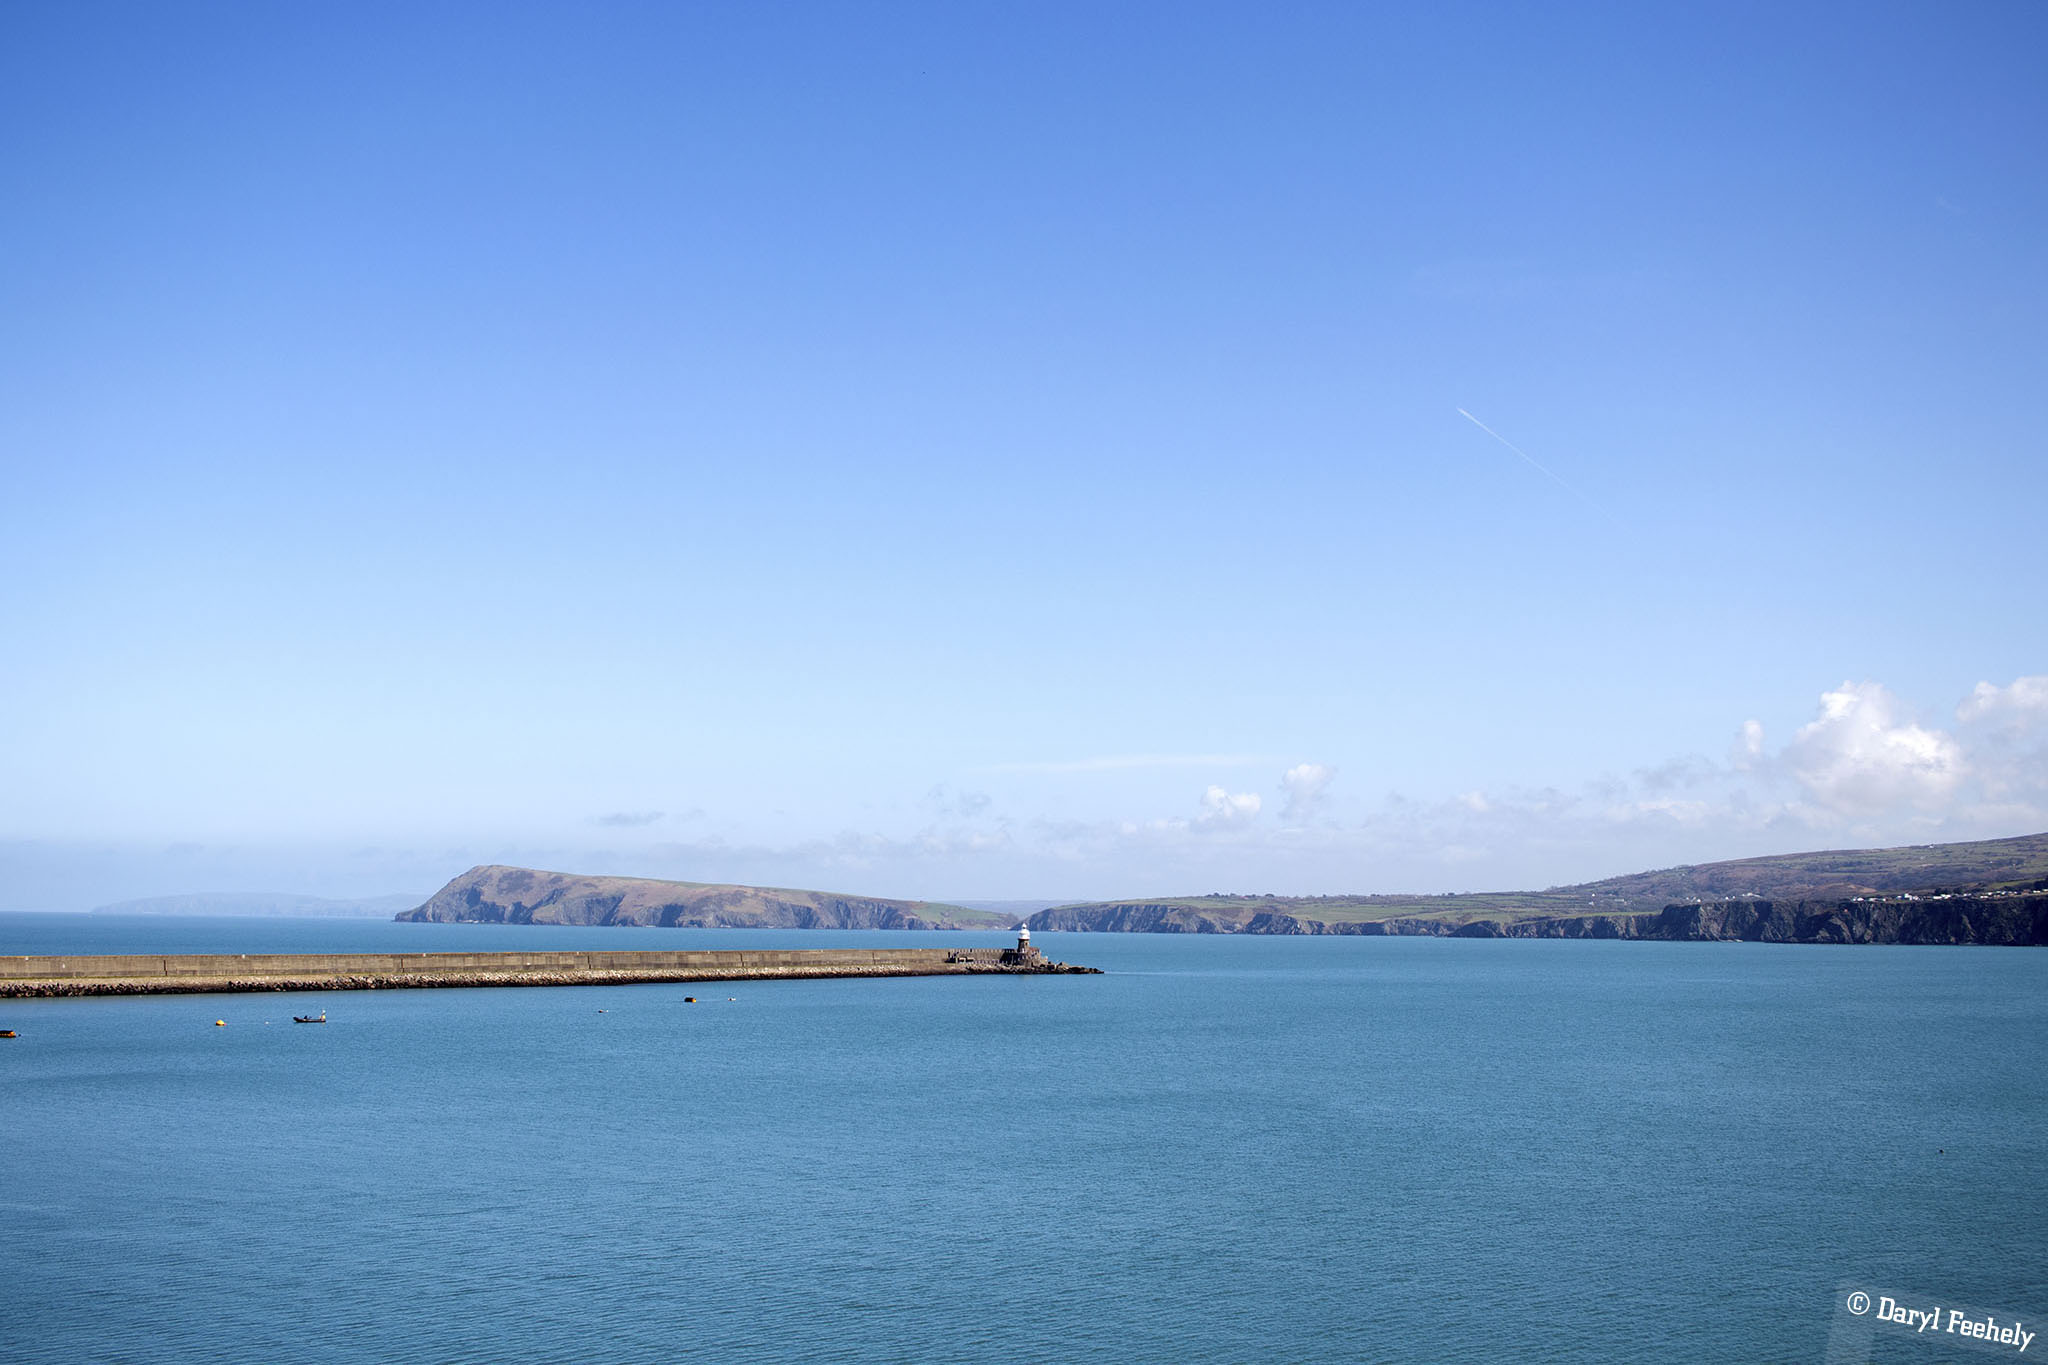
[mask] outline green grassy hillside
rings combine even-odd
[[[2048,833],[2006,839],[1868,850],[1833,850],[1681,866],[1539,891],[1434,895],[1374,895],[1306,897],[1220,895],[1156,897],[1055,907],[1031,917],[1032,928],[1162,928],[1201,932],[1261,932],[1266,916],[1335,925],[1414,919],[1458,924],[1600,914],[1647,914],[1673,904],[1753,898],[1774,900],[1835,899],[1931,891],[1992,891],[2048,888]]]

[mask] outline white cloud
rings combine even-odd
[[[2035,802],[2048,802],[2048,674],[2019,678],[2004,688],[1982,681],[1956,710],[1971,748],[1977,780],[1987,800],[2017,804],[2021,810],[2031,810]]]
[[[603,827],[614,828],[639,828],[654,824],[664,818],[665,812],[659,811],[645,811],[643,812],[615,812],[593,817],[592,823]]]
[[[1968,769],[1959,743],[1946,732],[1924,728],[1907,717],[1897,699],[1878,682],[1845,683],[1821,696],[1821,716],[1798,731],[1782,755],[1783,766],[1814,802],[1829,811],[1858,818],[1940,810],[1957,791]]]
[[[992,799],[987,793],[976,791],[956,791],[942,783],[931,788],[924,798],[924,804],[943,817],[968,820],[978,817],[992,805]]]
[[[1764,731],[1760,722],[1754,719],[1745,720],[1731,748],[1730,758],[1731,764],[1737,771],[1747,771],[1763,762]]]
[[[1256,817],[1262,806],[1261,797],[1255,793],[1231,794],[1223,786],[1211,785],[1206,789],[1201,800],[1201,813],[1196,823],[1205,828],[1233,827],[1244,825]]]
[[[1957,719],[1964,723],[1992,721],[2014,728],[2030,728],[2033,723],[2048,722],[2048,674],[2017,678],[2011,685],[2000,687],[1988,682],[1979,682],[1970,696],[1957,707]]]
[[[1280,785],[1287,797],[1281,813],[1282,820],[1291,823],[1304,823],[1319,813],[1327,802],[1327,790],[1337,771],[1333,766],[1315,763],[1301,763],[1282,773]]]
[[[1109,755],[1070,760],[1013,762],[990,765],[980,770],[991,773],[1019,773],[1064,774],[1194,767],[1244,767],[1262,764],[1271,760],[1257,755],[1230,755],[1188,754],[1184,755]]]
[[[1636,770],[1633,780],[1644,789],[1654,792],[1666,792],[1696,788],[1719,777],[1722,773],[1716,766],[1697,756],[1690,755]]]
[[[1665,819],[1690,826],[1703,824],[1716,813],[1714,807],[1705,801],[1658,797],[1639,800],[1609,809],[1608,819],[1618,822],[1649,819]]]
[[[1819,848],[1997,837],[2048,828],[2048,681],[2024,677],[2002,685],[1982,684],[1954,709],[1960,724],[1934,724],[1877,682],[1847,682],[1820,695],[1810,722],[1775,745],[1757,720],[1740,725],[1724,758],[1668,754],[1621,772],[1548,786],[1495,785],[1397,793],[1340,820],[1323,808],[1337,771],[1328,764],[1300,762],[1279,774],[1280,819],[1267,819],[1262,798],[1225,780],[1195,789],[1195,809],[1171,813],[1146,804],[1059,820],[1042,811],[996,818],[1015,796],[984,806],[982,793],[935,787],[921,803],[935,824],[723,846],[715,838],[667,847],[674,855],[660,875],[874,890],[879,894],[1069,894],[1077,899],[1178,890],[1414,891],[1527,888],[1684,863]]]

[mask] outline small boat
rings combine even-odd
[[[297,1024],[323,1024],[327,1022],[324,1009],[319,1016],[294,1016],[293,1022]]]

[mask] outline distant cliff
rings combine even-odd
[[[881,899],[811,891],[570,874],[496,865],[473,868],[450,882],[418,908],[395,916],[398,921],[730,928],[859,929],[993,929],[1013,926],[1016,918],[940,903]]]
[[[1033,931],[1636,938],[1676,940],[1741,939],[1776,942],[2047,943],[2037,917],[2048,892],[2048,833],[2006,839],[1866,850],[1833,850],[1675,867],[1540,891],[1433,895],[1348,895],[1304,897],[1215,893],[1050,907],[1028,917]]]
[[[1033,930],[1174,933],[1239,933],[1263,935],[1427,936],[1503,938],[1583,938],[1658,941],[1739,941],[1823,944],[1976,944],[2002,946],[2048,946],[2048,893],[1993,893],[1977,895],[1777,902],[1754,899],[1672,906],[1653,913],[1534,916],[1507,920],[1398,917],[1369,921],[1325,921],[1266,911],[1241,921],[1220,920],[1172,903],[1061,907],[1030,917]]]
[[[1671,906],[1656,914],[1559,918],[1506,923],[1474,922],[1458,932],[1503,937],[1605,937],[1671,941],[1745,941],[1778,943],[2030,946],[2048,945],[2048,894],[2003,894],[1784,902],[1751,900]]]

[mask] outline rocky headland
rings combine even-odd
[[[475,867],[457,877],[421,905],[394,917],[399,921],[707,928],[863,929],[930,930],[1001,929],[1015,926],[1015,917],[936,902],[906,901],[813,891],[572,874],[498,865]]]

